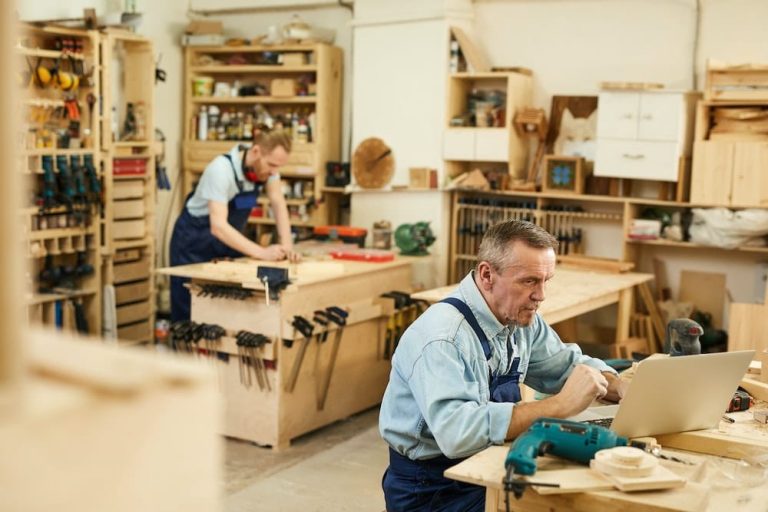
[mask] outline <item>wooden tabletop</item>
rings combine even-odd
[[[619,301],[619,292],[653,279],[653,274],[628,272],[624,273],[611,273],[564,266],[558,266],[553,277],[548,283],[546,290],[546,298],[540,307],[539,313],[550,325]],[[452,293],[458,285],[456,284],[412,294],[413,298],[425,300],[431,303],[437,302]]]
[[[159,274],[190,278],[194,280],[220,282],[239,284],[245,288],[258,289],[263,289],[263,285],[256,277],[258,268],[262,266],[282,268],[288,268],[292,286],[303,286],[399,267],[412,264],[413,257],[396,256],[393,261],[385,262],[365,262],[341,260],[323,259],[304,260],[298,263],[262,261],[245,258],[229,261],[210,262],[161,268],[154,271]]]

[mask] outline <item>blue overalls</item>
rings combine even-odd
[[[241,253],[227,246],[212,235],[209,216],[192,216],[186,205],[192,193],[185,200],[185,206],[175,225],[170,246],[170,258],[171,266],[208,262],[215,258],[230,257],[242,257]],[[240,232],[244,229],[251,211],[255,206],[263,184],[258,183],[253,191],[243,193],[243,182],[238,178],[231,155],[227,153],[223,155],[229,162],[239,191],[228,204],[228,223]],[[178,277],[171,277],[171,318],[173,322],[190,319],[191,298],[188,290],[184,285],[189,279]]]
[[[483,511],[485,506],[485,491],[483,487],[452,480],[444,477],[443,472],[450,467],[455,465],[465,459],[450,459],[442,455],[428,460],[412,460],[389,448],[390,464],[382,480],[387,512],[425,512],[429,511],[454,512]],[[520,361],[519,357],[515,357],[512,362],[511,373],[506,375],[490,376],[490,397],[492,402],[518,402],[521,398],[519,384],[520,376],[519,367]],[[452,305],[461,312],[480,341],[487,361],[491,359],[491,350],[488,340],[467,304],[455,297],[450,297],[440,301]]]

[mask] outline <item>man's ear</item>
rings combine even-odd
[[[253,144],[249,151],[251,154],[252,158],[258,158],[262,156],[262,154],[261,147],[257,144]]]
[[[493,275],[490,264],[485,261],[481,261],[477,267],[476,274],[478,282],[484,289],[490,289],[493,283]]]

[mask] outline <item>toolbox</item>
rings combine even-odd
[[[313,228],[313,235],[315,239],[322,240],[341,240],[348,243],[356,243],[360,248],[364,247],[367,234],[367,230],[363,228],[355,227],[331,225],[325,226],[317,226]]]
[[[113,158],[113,175],[142,175],[146,174],[147,161],[146,157],[133,158],[127,157]]]

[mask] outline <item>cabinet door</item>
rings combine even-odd
[[[597,134],[598,138],[631,139],[635,139],[637,135],[637,118],[639,110],[639,93],[604,92],[599,94],[598,111],[598,119]]]
[[[734,144],[714,141],[696,141],[694,145],[690,199],[691,203],[698,203],[718,205],[730,205],[732,187]]]
[[[746,142],[734,144],[733,163],[733,191],[731,197],[731,204],[739,206],[751,206],[764,207],[768,206],[768,143],[760,142],[755,143]]]
[[[475,160],[475,129],[465,128],[445,129],[443,140],[443,158],[446,160]]]
[[[640,94],[640,103],[638,127],[638,139],[643,140],[672,141],[678,141],[681,137],[684,114],[682,96],[678,94],[652,93]]]
[[[505,128],[490,128],[486,129],[480,129],[475,132],[475,159],[480,161],[499,162],[506,162],[510,160],[509,145],[510,131]]]
[[[656,180],[673,182],[678,180],[678,151],[677,144],[673,142],[634,141],[628,140],[601,139],[598,141],[595,164],[595,176],[601,176],[648,180]]]

